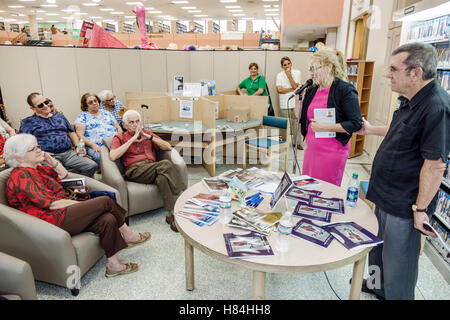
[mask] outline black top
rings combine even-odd
[[[344,146],[347,144],[351,137],[352,133],[359,130],[362,125],[362,118],[358,100],[358,94],[355,88],[352,84],[337,78],[335,78],[331,86],[327,102],[327,108],[335,108],[336,116],[336,123],[340,123],[347,133],[336,133],[336,138]],[[307,114],[308,108],[316,93],[318,86],[316,85],[307,90],[304,98],[300,121],[302,134],[305,139],[309,122],[307,119]]]
[[[416,201],[419,189],[419,182],[420,172],[425,159],[434,160],[442,158],[445,163],[450,151],[450,95],[434,80],[418,92],[410,101],[404,97],[399,98],[400,102],[399,107],[394,113],[389,129],[374,158],[371,176],[367,194],[367,198],[383,210],[395,216],[412,219],[413,215],[411,207]],[[428,207],[427,211],[430,216],[435,210],[437,199],[436,194]]]

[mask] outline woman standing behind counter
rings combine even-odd
[[[350,141],[352,133],[360,129],[362,124],[362,118],[358,100],[358,94],[354,86],[347,81],[347,65],[341,51],[324,47],[310,57],[309,71],[314,84],[306,91],[303,101],[300,121],[302,134],[306,140],[306,147],[304,155],[302,173],[331,183],[340,186],[350,149]],[[314,119],[314,109],[335,109],[336,124],[326,124]],[[316,132],[335,132],[337,137],[321,138],[316,138]]]

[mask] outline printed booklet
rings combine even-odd
[[[233,215],[238,217],[247,223],[255,229],[259,231],[270,231],[270,228],[276,224],[280,220],[282,216],[282,212],[265,212],[255,209],[241,208],[233,213]]]
[[[319,181],[307,175],[301,175],[303,176],[296,177],[292,179],[295,186],[304,188],[313,186],[317,186],[321,184]]]
[[[296,206],[294,210],[293,215],[294,216],[305,218],[312,219],[329,223],[331,219],[332,212],[329,211],[324,209],[311,207],[308,202],[299,201]]]
[[[227,233],[223,234],[224,239],[229,258],[233,259],[236,258],[249,258],[258,257],[273,256],[274,254],[266,236],[253,232],[243,234],[239,234]]]
[[[205,178],[202,180],[204,185],[206,186],[210,193],[211,192],[218,192],[228,188],[228,184],[224,180],[217,178]]]
[[[334,238],[335,238],[349,250],[357,250],[369,247],[376,246],[379,244],[383,243],[383,241],[365,229],[354,222],[341,222],[337,223],[333,223],[321,227],[323,228],[332,234]]]
[[[85,192],[85,178],[70,178],[68,179],[61,179],[61,183],[63,187],[64,188],[73,187],[74,192]]]
[[[282,177],[280,182],[274,192],[270,203],[270,207],[273,209],[284,195],[291,185],[292,185],[292,181],[287,172],[284,172],[283,177]]]
[[[216,206],[220,206],[220,200],[219,202],[220,197],[217,195],[204,193],[200,193],[198,194],[189,200],[191,202],[195,204],[199,204],[200,205],[201,203],[206,204],[208,204]]]
[[[320,226],[316,225],[311,221],[307,219],[301,219],[294,227],[291,234],[296,237],[306,240],[319,245],[326,248],[333,241],[333,237],[330,233]]]
[[[233,214],[230,220],[227,224],[228,226],[245,230],[252,231],[263,234],[267,236],[270,234],[270,230],[264,231],[260,230],[255,228],[247,222],[239,217],[234,215]]]
[[[323,193],[321,191],[311,190],[305,190],[301,188],[295,186],[291,186],[288,190],[285,195],[286,197],[294,200],[308,202],[309,204],[309,200],[312,195],[318,196],[319,195]]]
[[[217,215],[212,215],[201,213],[196,213],[188,212],[184,210],[178,212],[177,215],[184,218],[189,220],[195,224],[201,227],[205,226],[206,225],[210,225],[217,221],[219,216]]]
[[[344,202],[343,199],[335,198],[327,198],[314,195],[312,195],[309,200],[309,204],[311,207],[330,211],[333,213],[336,213],[345,214]]]

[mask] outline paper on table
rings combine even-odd
[[[261,185],[260,185],[254,188],[257,190],[262,192],[267,193],[273,194],[275,191],[278,185],[278,183],[265,183]]]
[[[334,124],[336,123],[335,112],[335,108],[325,108],[323,109],[314,109],[314,119],[322,123],[327,124]],[[318,138],[325,138],[336,137],[336,132],[315,132],[315,137]]]

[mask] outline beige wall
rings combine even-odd
[[[53,100],[54,104],[63,111],[69,121],[73,122],[80,111],[80,97],[87,92],[97,93],[103,89],[111,89],[120,101],[125,102],[125,91],[169,92],[168,80],[175,75],[183,75],[186,82],[198,82],[202,80],[215,79],[218,92],[234,90],[241,80],[249,76],[248,67],[250,62],[258,62],[260,74],[266,77],[276,112],[278,115],[278,97],[275,86],[275,75],[281,71],[280,60],[282,56],[289,56],[295,68],[301,70],[303,83],[307,78],[307,64],[310,53],[306,52],[262,51],[175,51],[153,50],[74,48],[0,46],[0,85],[8,116],[14,127],[18,129],[20,120],[32,114],[25,100],[29,93],[36,91]]]

